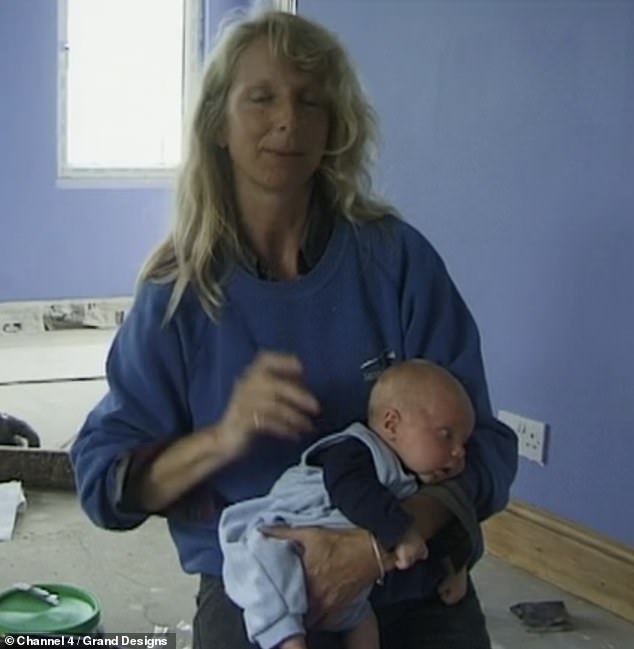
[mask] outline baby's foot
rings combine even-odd
[[[307,649],[304,635],[296,635],[288,638],[279,645],[279,649]]]
[[[456,573],[448,575],[441,583],[438,589],[438,593],[441,600],[448,605],[453,605],[458,603],[466,595],[467,589],[467,572],[464,568]]]

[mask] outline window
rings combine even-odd
[[[297,0],[276,0],[275,7],[281,11],[286,11],[290,13],[297,13]]]
[[[59,0],[58,154],[58,173],[61,178],[125,177],[146,178],[170,176],[181,159],[183,117],[199,77],[202,55],[202,0]]]

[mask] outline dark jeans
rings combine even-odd
[[[406,601],[377,610],[381,637],[381,649],[491,649],[484,617],[475,591],[470,583],[467,596],[455,606],[446,606],[438,599]],[[247,641],[240,609],[229,600],[219,578],[202,577],[197,600],[197,610],[194,621],[194,640],[193,649],[251,649],[256,646]],[[342,644],[337,634],[320,632],[308,634],[309,649],[342,649]]]

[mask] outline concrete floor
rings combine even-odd
[[[193,598],[197,583],[196,579],[185,575],[180,571],[175,552],[163,521],[152,518],[136,530],[124,533],[108,532],[94,527],[83,514],[73,493],[33,491],[27,493],[27,510],[18,516],[13,540],[0,544],[0,591],[17,581],[73,583],[96,592],[102,603],[104,629],[113,632],[152,632],[156,626],[175,628],[178,623],[190,624],[194,609]],[[634,625],[569,595],[494,558],[486,557],[475,570],[474,578],[483,603],[495,649],[634,649]],[[574,620],[576,629],[569,632],[538,635],[526,632],[507,608],[517,601],[563,599]]]

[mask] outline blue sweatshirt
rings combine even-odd
[[[147,283],[138,293],[133,308],[115,337],[107,362],[108,392],[87,418],[70,452],[82,506],[97,525],[112,529],[131,529],[146,520],[146,512],[129,512],[121,507],[121,471],[130,453],[143,446],[167,442],[221,420],[235,382],[260,349],[296,354],[304,367],[306,384],[322,405],[315,423],[317,432],[298,443],[260,437],[243,457],[217,472],[192,491],[207,498],[210,505],[205,516],[166,515],[185,572],[221,575],[222,560],[216,528],[222,505],[265,494],[284,470],[298,461],[302,452],[319,437],[365,419],[370,388],[379,371],[391,362],[421,356],[446,367],[463,382],[476,408],[477,424],[467,448],[467,467],[453,486],[473,505],[480,520],[505,507],[518,462],[515,435],[492,416],[475,323],[446,271],[443,262],[427,240],[411,226],[390,216],[358,227],[338,217],[323,255],[310,272],[296,280],[275,282],[258,279],[237,264],[230,269],[225,288],[226,301],[217,323],[206,315],[192,289],[185,294],[172,320],[162,325],[172,286]],[[421,593],[430,591],[430,584],[421,584]]]

